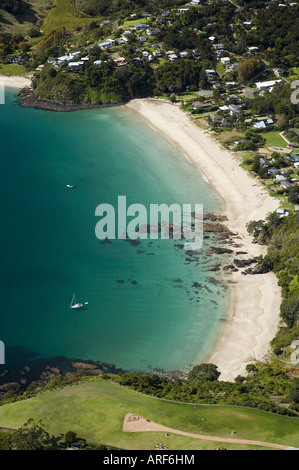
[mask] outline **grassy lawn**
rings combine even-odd
[[[24,74],[24,68],[22,65],[6,64],[0,64],[0,74],[5,75],[20,75]]]
[[[166,438],[163,432],[136,432],[126,433],[122,431],[123,417],[128,413],[134,413],[150,420],[171,428],[194,433],[230,438],[232,430],[236,431],[236,438],[283,444],[299,448],[299,431],[298,420],[242,407],[224,406],[213,406],[191,405],[165,401],[145,396],[122,387],[95,379],[87,382],[50,392],[44,392],[37,397],[5,405],[0,407],[0,426],[13,428],[17,428],[29,418],[41,419],[48,430],[56,435],[72,430],[90,442],[108,444],[125,449],[153,449],[157,443],[166,444],[168,449],[175,450],[213,449],[224,446],[228,449],[252,449],[256,446],[208,441],[171,434]]]
[[[72,30],[78,27],[82,27],[87,25],[94,21],[100,20],[97,18],[87,18],[76,16],[74,7],[69,0],[54,0],[53,6],[45,19],[43,24],[42,29],[46,34],[50,33],[53,30],[64,27],[68,30]]]
[[[282,138],[278,132],[274,132],[272,133],[267,133],[263,134],[263,136],[266,140],[266,146],[268,147],[273,146],[286,148],[287,146],[287,142]]]

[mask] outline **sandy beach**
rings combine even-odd
[[[0,82],[6,86],[8,87],[20,89],[25,87],[29,87],[31,84],[31,80],[28,78],[20,76],[10,76],[0,75]]]
[[[204,177],[218,192],[223,198],[226,204],[226,213],[229,229],[239,234],[240,250],[247,252],[245,259],[265,253],[267,248],[253,243],[246,229],[247,221],[264,219],[268,213],[276,210],[279,204],[277,200],[270,197],[266,191],[258,182],[239,166],[238,156],[222,148],[209,132],[202,129],[195,124],[191,120],[178,106],[163,101],[153,100],[135,100],[126,105],[127,109],[137,114],[159,133],[167,138],[181,149],[191,164],[198,166]],[[221,375],[220,380],[232,380],[238,375],[246,374],[245,366],[252,361],[262,361],[266,359],[270,349],[269,344],[276,334],[278,328],[281,297],[280,289],[277,284],[276,276],[272,273],[260,275],[242,275],[240,271],[231,274],[232,290],[231,310],[226,329],[217,343],[213,352],[206,360],[217,365]]]

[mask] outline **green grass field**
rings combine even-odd
[[[229,449],[254,449],[258,446],[204,440],[172,434],[166,438],[163,432],[122,432],[123,418],[128,413],[134,413],[155,422],[171,428],[204,435],[231,438],[231,431],[236,431],[235,438],[281,444],[299,448],[299,420],[241,407],[190,405],[151,398],[116,385],[96,379],[84,383],[49,392],[44,392],[34,398],[0,406],[0,427],[17,428],[31,417],[42,420],[47,430],[56,435],[72,430],[91,443],[100,443],[130,450],[153,450],[156,444],[164,444],[171,450],[215,449],[221,447]]]
[[[53,6],[44,21],[42,28],[45,34],[47,34],[56,29],[64,27],[68,30],[71,30],[88,25],[93,21],[99,20],[99,18],[80,17],[76,15],[74,7],[69,0],[54,0]]]
[[[24,68],[22,65],[4,64],[0,64],[0,74],[5,75],[23,75],[24,73]]]
[[[271,133],[267,133],[263,134],[263,136],[266,140],[266,145],[267,147],[274,146],[286,148],[287,146],[287,142],[282,138],[278,132],[273,132]]]

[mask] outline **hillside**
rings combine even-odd
[[[18,428],[30,418],[41,419],[47,431],[56,435],[73,431],[82,438],[93,444],[100,443],[124,449],[147,450],[154,449],[157,444],[163,444],[170,450],[190,450],[226,448],[244,450],[264,447],[237,442],[240,440],[251,440],[294,447],[299,446],[299,432],[297,420],[241,407],[191,405],[161,400],[145,396],[114,384],[95,379],[93,380],[50,392],[44,392],[33,398],[0,406],[0,426],[8,428]],[[163,431],[123,432],[124,417],[128,414],[133,414],[176,430],[203,435],[203,439],[171,433],[167,437]],[[221,438],[226,439],[235,439],[237,443],[221,442]],[[219,437],[219,441],[207,440],[208,435],[214,439]]]
[[[29,0],[25,2],[24,0],[4,0],[0,2],[0,32],[6,32],[14,34],[28,34],[33,25],[38,25],[43,18],[45,18],[52,5],[53,0]]]

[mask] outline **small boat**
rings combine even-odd
[[[74,186],[69,184],[65,185],[69,188],[73,188]]]
[[[70,306],[71,309],[78,309],[83,307],[83,304],[82,303],[78,303],[76,302],[76,298],[75,293],[72,298],[72,300]]]

